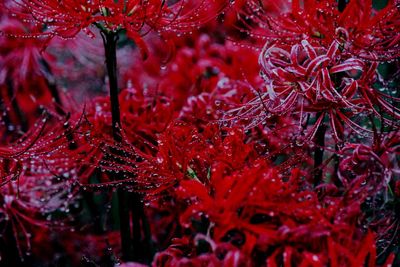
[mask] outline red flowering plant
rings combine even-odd
[[[399,52],[397,36],[384,33],[399,23],[396,3],[390,1],[384,9],[375,12],[370,1],[331,2],[311,1],[293,1],[291,8],[280,11],[285,15],[277,17],[269,14],[262,2],[258,3],[251,1],[239,9],[239,16],[251,11],[250,7],[258,6],[257,11],[249,17],[245,16],[244,20],[248,19],[246,31],[252,36],[266,41],[259,58],[262,76],[265,82],[264,89],[252,100],[233,110],[230,115],[238,118],[251,117],[257,122],[274,115],[293,114],[298,121],[298,130],[297,144],[312,141],[316,144],[314,155],[316,169],[321,167],[326,142],[335,147],[332,151],[354,136],[372,136],[373,130],[369,121],[378,118],[387,126],[392,125],[398,128],[399,109],[396,91],[392,92],[387,86],[376,87],[380,75],[377,71],[378,63],[396,58]],[[314,182],[319,183],[323,177],[320,169]],[[333,140],[325,137],[327,129],[331,130]],[[356,20],[348,20],[349,14],[354,14]],[[365,35],[370,40],[367,45]]]
[[[143,57],[147,58],[147,48],[141,36],[150,31],[167,32],[186,32],[192,30],[215,16],[225,5],[225,1],[203,1],[199,2],[189,1],[166,2],[162,1],[101,1],[11,1],[1,4],[5,9],[9,10],[12,15],[22,20],[30,22],[38,28],[43,27],[43,31],[29,33],[25,36],[42,36],[51,38],[56,35],[66,39],[76,36],[81,30],[94,38],[93,32],[89,29],[90,25],[99,28],[103,39],[109,83],[112,120],[112,134],[115,142],[122,142],[120,108],[118,94],[117,65],[116,48],[120,30],[124,30],[126,34],[141,50]],[[140,242],[134,238],[133,245],[130,236],[134,231],[130,227],[129,209],[125,206],[127,201],[135,199],[133,205],[138,209],[143,209],[138,196],[131,197],[120,189],[119,198],[121,207],[120,212],[122,246],[124,258],[129,258],[134,245],[137,258],[141,256],[136,252]],[[25,37],[24,34],[4,32],[7,35]],[[117,174],[114,180],[122,180]],[[140,224],[135,226],[140,228]]]
[[[154,41],[149,49],[152,52],[149,58],[141,66],[139,57],[135,57],[135,61],[130,61],[124,65],[132,64],[123,72],[123,82],[138,90],[143,90],[146,95],[161,95],[169,98],[173,98],[172,104],[176,113],[179,113],[189,97],[195,97],[201,94],[219,94],[222,90],[230,91],[230,84],[238,83],[245,75],[248,80],[260,84],[261,80],[258,74],[257,57],[258,54],[252,49],[237,46],[231,41],[221,41],[219,36],[214,36],[206,32],[209,26],[207,25],[194,33],[190,36],[183,36],[174,40],[175,47],[171,58],[166,63],[165,54],[165,47],[159,42]],[[230,95],[234,97],[242,95],[242,89],[238,89],[236,93],[233,89]],[[244,62],[251,62],[251,68],[243,68]],[[221,30],[217,30],[220,35],[226,35]],[[209,115],[214,116],[214,112],[209,110]],[[224,101],[220,101],[220,105],[224,105]],[[149,36],[150,40],[154,40],[154,37]]]
[[[303,125],[304,116],[309,112],[317,112],[316,122],[306,138],[312,139],[323,120],[325,114],[329,115],[331,129],[336,141],[342,140],[344,135],[344,126],[340,123],[343,122],[354,131],[358,133],[365,130],[348,118],[374,108],[373,106],[359,97],[365,89],[361,84],[365,76],[373,74],[374,67],[370,70],[368,65],[359,60],[339,52],[339,43],[335,40],[327,50],[321,47],[312,47],[307,40],[303,40],[301,44],[295,45],[288,50],[277,46],[268,47],[261,55],[260,60],[270,102],[266,103],[268,110],[274,114],[281,114],[296,109],[299,113],[300,120],[298,124]],[[359,75],[361,71],[361,76],[358,80],[354,76]]]
[[[375,52],[377,57],[382,60],[388,60],[395,59],[399,54],[397,46],[399,39],[394,30],[399,26],[398,1],[390,0],[379,10],[373,7],[380,1],[365,0],[357,1],[341,1],[330,0],[326,1],[310,0],[300,0],[290,1],[282,0],[276,5],[263,1],[237,1],[236,6],[239,14],[245,21],[244,26],[251,38],[265,41],[284,42],[291,44],[299,43],[306,37],[310,38],[314,44],[321,44],[325,47],[329,46],[335,39],[342,39],[346,44],[345,48],[356,57],[375,60],[369,52]]]
[[[244,133],[237,129],[225,129],[220,138],[216,126],[204,129],[201,134],[191,127],[180,122],[161,136],[159,143],[159,152],[152,162],[148,157],[138,168],[143,171],[136,180],[141,186],[141,190],[149,190],[152,194],[167,190],[175,206],[169,208],[158,206],[158,202],[149,202],[152,207],[168,213],[159,224],[177,232],[177,236],[184,228],[183,237],[177,238],[169,248],[157,256],[153,264],[157,266],[176,266],[190,264],[238,265],[246,259],[253,259],[255,265],[260,265],[266,260],[270,265],[280,261],[278,255],[282,253],[289,253],[287,262],[300,260],[320,266],[326,265],[330,258],[334,258],[332,264],[362,266],[375,252],[372,234],[368,234],[364,239],[351,244],[359,247],[358,252],[346,252],[346,246],[360,237],[361,231],[354,222],[361,214],[362,198],[355,200],[355,188],[341,198],[334,190],[324,194],[323,198],[319,199],[309,183],[300,178],[299,170],[293,169],[293,177],[287,180],[281,173],[282,169],[269,167],[262,158],[258,159],[254,144],[243,144]],[[284,228],[291,227],[291,219],[308,226],[298,225],[286,234],[282,232]],[[287,248],[272,237],[274,230],[282,242],[289,242]],[[268,224],[282,223],[282,228],[269,228]],[[261,184],[263,180],[258,175],[266,176],[270,184]],[[276,220],[268,219],[257,221],[264,216],[276,216]],[[125,170],[135,163],[127,158]],[[316,242],[315,248],[304,241],[310,239]],[[268,259],[269,249],[279,247]],[[326,247],[330,248],[326,251],[316,252],[316,248]],[[182,230],[175,226],[177,219]],[[309,252],[303,252],[304,246],[308,247]],[[285,194],[288,200],[280,202]],[[183,209],[178,213],[173,207]],[[344,257],[339,257],[338,253],[345,253]],[[278,203],[289,205],[282,208]],[[161,203],[166,204],[165,195]],[[324,224],[327,228],[316,227]],[[336,219],[334,225],[329,221]],[[371,260],[368,265],[375,266]],[[268,200],[274,203],[267,205]],[[329,238],[330,235],[339,240]],[[301,215],[304,211],[304,221]],[[185,136],[192,136],[189,140]],[[308,176],[304,171],[303,176]],[[307,202],[313,200],[317,202]]]
[[[347,144],[340,152],[343,159],[340,163],[338,173],[341,182],[348,191],[350,198],[357,198],[358,201],[364,200],[363,207],[365,210],[364,218],[369,226],[377,233],[378,245],[380,251],[379,256],[384,256],[397,241],[398,230],[398,208],[399,202],[396,192],[396,188],[399,178],[399,167],[398,163],[399,149],[399,131],[388,134],[375,135],[373,144],[369,146],[365,144]]]
[[[1,110],[5,113],[3,117],[4,123],[8,124],[8,130],[17,134],[9,135],[15,137],[27,131],[40,116],[44,107],[54,109],[62,114],[62,97],[59,92],[55,83],[55,79],[49,66],[54,58],[50,55],[44,55],[40,53],[41,44],[38,40],[32,39],[26,40],[1,38],[1,44],[0,59],[1,57],[0,70],[1,76],[0,81],[2,105]],[[18,33],[25,33],[26,29],[18,20],[3,17],[0,31],[12,31]]]
[[[373,84],[377,77],[375,73],[380,52],[361,46],[364,50],[356,50],[352,47],[356,42],[356,37],[349,36],[348,31],[356,32],[352,25],[340,27],[339,21],[346,21],[341,16],[348,16],[348,12],[357,8],[356,1],[352,1],[341,14],[333,10],[332,5],[319,3],[304,2],[305,12],[311,12],[303,22],[317,28],[321,26],[334,27],[329,34],[325,33],[317,38],[301,28],[294,30],[282,22],[281,27],[287,26],[286,32],[294,37],[290,42],[282,43],[285,37],[278,35],[266,35],[268,40],[259,59],[266,85],[266,91],[253,106],[255,114],[260,112],[260,107],[265,106],[270,113],[284,113],[296,109],[299,113],[301,125],[304,115],[307,111],[318,112],[315,125],[310,132],[310,137],[314,135],[325,114],[329,115],[330,124],[336,141],[343,139],[343,128],[341,121],[345,122],[355,132],[364,131],[349,118],[361,113],[373,113],[385,120],[389,118],[381,116],[383,112],[394,121],[398,119],[399,111],[393,101],[397,103],[398,99],[390,94],[386,94],[373,88]],[[396,24],[399,20],[390,16],[395,11],[392,3],[379,13],[387,14]],[[283,21],[290,20],[300,12],[294,1],[291,13],[284,17]],[[321,11],[320,18],[328,20],[323,24],[316,24],[313,15]],[[393,51],[397,53],[396,46],[393,42]],[[366,57],[373,62],[365,62]],[[330,21],[332,15],[336,20]],[[296,34],[298,30],[303,34]],[[276,23],[281,23],[278,18]],[[362,35],[357,33],[357,37]],[[276,31],[280,33],[285,31]]]
[[[290,178],[286,178],[262,160],[249,161],[249,156],[233,158],[234,166],[224,165],[217,156],[205,181],[203,174],[192,169],[182,181],[174,194],[177,201],[184,210],[179,216],[180,224],[186,229],[182,237],[176,239],[167,250],[157,255],[153,266],[184,266],[191,264],[196,266],[202,264],[228,266],[257,266],[299,263],[316,266],[324,266],[329,263],[338,266],[346,265],[363,266],[368,260],[368,254],[374,258],[373,238],[371,233],[363,237],[352,222],[360,212],[360,201],[350,207],[346,207],[346,201],[340,197],[326,195],[323,200],[319,200],[317,195],[305,181],[299,179],[301,174],[298,169],[293,169]],[[226,144],[231,140],[241,141],[238,132],[232,131],[232,135],[227,136]],[[244,145],[247,151],[251,146],[235,143],[236,148]],[[352,252],[346,250],[351,241]],[[368,265],[375,266],[371,260]]]
[[[338,185],[343,177],[337,171],[341,169],[350,172],[357,166],[347,164],[354,161],[353,157],[343,156],[343,160],[336,157],[337,147],[342,146],[344,141],[377,135],[376,118],[379,118],[383,136],[396,136],[398,132],[398,94],[396,85],[390,89],[387,85],[394,82],[385,82],[377,70],[378,62],[392,60],[398,56],[398,37],[392,34],[385,34],[386,30],[396,26],[399,22],[396,4],[390,1],[383,10],[372,12],[372,2],[352,1],[346,5],[346,1],[338,1],[338,10],[336,4],[319,1],[293,1],[291,10],[283,11],[284,15],[278,18],[266,13],[269,11],[262,3],[249,1],[239,11],[245,22],[249,36],[267,41],[260,55],[261,74],[265,81],[265,91],[256,94],[256,98],[231,111],[229,116],[237,120],[252,118],[251,123],[269,122],[272,116],[293,115],[298,122],[298,132],[295,143],[303,144],[306,140],[313,140],[316,147],[313,154],[315,169],[319,169],[314,178],[316,186],[324,180]],[[375,171],[365,172],[357,177],[370,185],[364,188],[355,182],[350,186],[346,181],[342,181],[341,190],[351,190],[354,194],[353,202],[357,197],[363,205],[370,205],[370,199],[388,183],[387,175],[393,172],[384,167],[379,173]],[[382,210],[377,216],[382,219],[380,223],[387,219],[388,232],[395,235],[398,222],[394,219],[396,215],[384,215]],[[385,155],[385,160],[377,162],[392,165],[397,160],[396,156],[388,160]],[[359,158],[361,166],[368,165],[369,156]],[[362,151],[371,149],[367,145],[354,144]],[[328,121],[333,139],[325,135]],[[324,158],[324,150],[332,150],[331,156]],[[335,150],[327,148],[325,141],[336,146]],[[346,20],[352,13],[357,20]],[[333,167],[328,168],[333,159]],[[366,35],[371,42],[366,42]],[[369,27],[364,28],[363,23]]]
[[[83,122],[79,118],[70,118],[66,121],[56,113],[52,115],[48,113],[43,115],[43,118],[36,122],[30,130],[14,143],[0,148],[0,167],[1,185],[0,189],[1,203],[1,221],[4,239],[2,253],[7,251],[7,255],[2,255],[5,264],[17,265],[32,253],[32,233],[39,232],[38,228],[47,228],[70,229],[73,218],[70,213],[70,207],[76,198],[78,177],[85,174],[82,164],[85,160],[86,152],[90,151],[81,137],[75,133],[77,128],[83,129]]]
[[[1,1],[0,28],[0,106],[2,113],[0,151],[0,265],[19,266],[179,266],[397,266],[399,261],[399,116],[398,73],[399,39],[395,30],[399,25],[398,1],[390,1],[378,8],[376,1],[358,0],[231,1],[229,9],[224,9],[228,1],[196,1],[20,0]],[[104,45],[105,61],[100,49]]]
[[[209,2],[201,1],[197,3],[193,1],[178,1],[174,2],[156,1],[109,1],[105,0],[87,1],[60,1],[47,0],[45,1],[9,1],[3,4],[4,8],[8,9],[14,16],[22,20],[29,21],[38,26],[45,26],[46,30],[42,32],[36,33],[40,36],[71,38],[83,31],[91,37],[94,37],[94,33],[90,29],[91,26],[96,26],[104,33],[116,32],[123,29],[126,33],[142,50],[143,56],[147,57],[147,48],[140,36],[152,30],[161,31],[173,31],[180,32],[189,31],[214,17],[225,5],[224,1],[215,1]],[[25,36],[32,36],[31,33]]]

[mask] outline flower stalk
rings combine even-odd
[[[148,232],[148,227],[145,225],[147,221],[145,217],[144,209],[141,196],[135,193],[126,192],[123,188],[119,188],[117,192],[118,200],[118,208],[120,224],[120,230],[122,253],[122,260],[127,261],[135,260],[138,261],[146,261],[140,248],[143,248],[141,233],[144,228],[143,232]],[[109,82],[109,90],[111,107],[112,121],[112,132],[113,138],[116,143],[122,142],[121,127],[120,107],[118,95],[119,94],[117,73],[117,55],[116,55],[118,36],[117,32],[102,30],[101,33],[105,50],[106,64]],[[118,173],[115,180],[122,180],[121,174]],[[132,224],[131,221],[131,215],[132,217]]]
[[[344,11],[345,8],[347,4],[347,1],[345,0],[338,0],[338,9],[340,12]]]
[[[55,108],[57,113],[61,115],[67,115],[63,109],[63,104],[57,86],[50,64],[43,58],[40,61],[43,68],[43,71],[46,78],[46,82],[47,86],[55,104]]]
[[[7,93],[8,97],[11,101],[11,104],[12,110],[14,113],[17,119],[22,131],[25,132],[28,130],[28,126],[27,121],[20,107],[16,97],[14,97],[14,90],[13,85],[11,79],[7,79]],[[12,125],[12,121],[10,118],[10,125]]]
[[[316,144],[314,151],[314,168],[315,172],[314,181],[314,185],[316,186],[322,182],[323,175],[323,171],[321,168],[321,166],[323,162],[324,151],[325,141],[325,135],[327,127],[326,126],[323,121],[322,121],[320,125],[318,127],[315,137],[315,146]],[[323,114],[319,113],[318,112],[316,116],[317,120],[320,116],[323,116]]]
[[[116,52],[118,37],[118,33],[110,31],[101,31],[105,50],[106,64],[109,82],[109,88],[111,108],[112,120],[112,131],[113,137],[116,142],[122,142],[122,137],[120,131],[121,122],[120,115],[120,106],[118,96],[119,90],[118,90],[117,67],[117,59]]]
[[[322,182],[323,175],[323,171],[324,170],[320,169],[321,164],[322,166],[324,153],[325,139],[325,135],[327,128],[323,121],[322,121],[320,125],[318,127],[315,137],[315,144],[316,144],[314,152],[314,170],[315,168],[314,185],[316,186],[320,183]],[[341,13],[345,8],[347,4],[347,0],[338,0],[338,9]],[[340,84],[341,79],[340,75],[336,75],[336,80],[337,78],[336,84]],[[321,112],[317,113],[316,118],[318,119],[322,114],[320,113]]]

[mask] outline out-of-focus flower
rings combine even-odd
[[[55,114],[51,120],[49,115],[39,121],[23,136],[12,145],[0,147],[0,173],[1,181],[0,194],[1,198],[0,223],[5,227],[2,229],[12,229],[20,256],[24,257],[25,253],[31,253],[31,233],[33,227],[55,227],[64,228],[64,222],[68,217],[69,207],[76,195],[77,176],[85,173],[82,163],[86,161],[86,152],[91,150],[81,142],[85,139],[74,133],[78,125],[82,125],[80,119],[70,121],[58,120]],[[57,211],[60,215],[65,214],[65,216],[60,216],[56,219],[52,217]],[[10,238],[9,234],[5,234],[5,238]]]
[[[178,238],[174,239],[172,244],[164,251],[160,252],[156,255],[152,265],[154,267],[160,267],[177,266],[181,267],[186,266],[222,266],[226,267],[231,266],[251,266],[251,264],[239,249],[228,243],[221,243],[213,241],[212,239],[204,235],[200,234],[193,239],[183,238]],[[193,257],[187,257],[188,254]]]
[[[173,99],[172,104],[176,113],[180,114],[184,104],[186,109],[191,105],[187,102],[193,100],[202,94],[206,95],[211,94],[214,96],[221,95],[221,106],[225,105],[225,98],[227,98],[226,104],[229,105],[229,98],[245,98],[248,93],[248,89],[239,85],[240,81],[243,77],[252,82],[258,84],[262,84],[262,80],[259,76],[259,68],[257,65],[257,59],[258,53],[252,49],[238,46],[232,42],[227,40],[223,42],[216,37],[199,31],[194,33],[193,35],[174,39],[175,49],[173,57],[167,62],[163,62],[159,50],[163,48],[160,44],[156,42],[153,47],[150,47],[151,55],[146,61],[142,63],[139,57],[135,57],[133,61],[129,58],[126,58],[126,65],[130,64],[129,68],[124,69],[123,75],[125,84],[130,84],[137,90],[143,90],[143,94],[149,96],[160,95]],[[250,66],[244,67],[248,62]],[[227,96],[222,96],[225,92]]]
[[[400,134],[397,130],[380,136],[375,139],[374,143],[370,146],[362,144],[346,144],[341,151],[343,159],[340,164],[339,171],[342,183],[347,186],[354,179],[367,179],[366,183],[371,184],[373,182],[374,186],[369,188],[376,192],[390,183],[394,182],[393,179],[400,174],[400,167],[396,159],[400,154]]]
[[[395,193],[398,198],[400,198],[400,180],[399,180],[395,182]]]
[[[363,203],[364,214],[358,218],[374,232],[378,241],[377,246],[383,252],[389,249],[396,241],[399,230],[398,213],[397,215],[398,204],[396,204],[396,188],[400,171],[397,158],[400,156],[399,143],[399,132],[396,131],[388,133],[376,135],[373,144],[369,146],[362,144],[346,144],[340,152],[342,159],[339,165],[338,172],[338,176],[344,187],[346,192],[346,198],[349,203],[356,201]]]
[[[148,266],[143,264],[132,262],[128,262],[120,264],[116,265],[118,266],[123,267],[144,267]]]
[[[2,104],[1,110],[5,112],[2,120],[7,123],[7,127],[15,130],[9,132],[18,133],[12,136],[19,136],[21,132],[26,132],[29,128],[39,117],[44,108],[56,109],[62,113],[62,97],[56,86],[55,79],[50,68],[50,64],[54,61],[54,57],[48,54],[44,54],[40,53],[42,42],[36,39],[28,39],[0,38],[0,97]],[[17,33],[25,33],[30,30],[17,20],[4,17],[1,21],[0,31],[11,31]]]

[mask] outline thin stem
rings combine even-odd
[[[341,12],[343,12],[347,4],[347,1],[345,0],[338,0],[338,10]]]
[[[314,184],[315,186],[321,183],[323,175],[323,170],[321,169],[320,168],[323,162],[324,151],[325,141],[325,137],[326,127],[323,121],[322,121],[320,125],[318,127],[315,137],[314,161],[315,176],[314,177]],[[316,118],[319,118],[322,114],[318,113],[317,112]]]
[[[77,147],[77,144],[75,143],[72,129],[70,128],[69,121],[71,114],[63,110],[63,105],[55,79],[51,67],[43,57],[40,62],[42,66],[42,71],[45,77],[45,81],[48,88],[55,104],[55,108],[56,112],[60,115],[65,116],[65,124],[64,122],[65,135],[69,143],[69,149],[74,151]]]
[[[128,201],[129,197],[126,191],[125,191],[121,188],[119,188],[117,192],[118,198],[118,204],[119,204],[118,208],[120,223],[120,235],[121,239],[122,257],[123,260],[128,261],[132,260],[132,251],[133,247],[132,243],[130,223]]]
[[[26,118],[23,113],[24,112],[20,109],[20,105],[18,104],[17,97],[14,93],[14,87],[12,83],[11,79],[7,79],[6,84],[7,82],[7,91],[8,97],[10,101],[13,112],[14,110],[14,115],[15,115],[18,121],[17,124],[19,124],[21,128],[22,131],[25,132],[28,130],[28,124]],[[11,121],[12,124],[12,118],[10,121]]]
[[[120,117],[120,108],[118,94],[117,66],[116,47],[118,39],[118,36],[115,32],[101,32],[105,50],[106,64],[109,81],[109,89],[111,106],[112,122],[112,131],[114,140],[118,143],[122,141],[122,137],[120,131],[121,120]],[[130,224],[129,211],[127,193],[120,187],[117,192],[120,227],[120,232],[122,252],[122,258],[125,262],[131,259],[132,251],[132,244]],[[120,180],[119,174],[115,180]]]
[[[147,240],[150,235],[149,228],[140,194],[126,192],[123,188],[119,188],[117,192],[119,205],[120,229],[122,252],[122,260],[127,261],[134,260],[144,262],[150,262],[152,255],[146,253],[146,247],[149,247],[150,240]],[[105,50],[107,73],[108,71],[112,121],[112,131],[115,142],[119,143],[122,141],[121,128],[120,107],[118,95],[117,64],[117,58],[116,53],[118,37],[118,33],[106,31],[101,31]],[[117,175],[115,180],[123,180],[121,173]],[[131,226],[131,218],[132,216],[132,229]],[[144,237],[142,236],[143,231]]]
[[[55,103],[57,113],[61,115],[66,115],[65,111],[62,108],[63,104],[58,90],[56,82],[54,78],[53,72],[50,66],[47,61],[43,58],[40,61],[43,68],[43,72],[45,76],[46,83],[50,92],[51,95]]]
[[[140,216],[142,212],[143,207],[140,205],[134,205],[137,203],[140,203],[140,198],[141,197],[136,194],[130,196],[130,203],[135,203],[131,207],[132,216],[133,234],[133,251],[135,252],[135,256],[134,260],[139,262],[140,258],[137,258],[143,256],[141,249],[142,249],[141,242],[142,238],[141,223]]]
[[[109,88],[111,107],[112,121],[112,125],[113,137],[115,141],[120,142],[122,141],[122,137],[120,131],[121,122],[120,115],[120,107],[118,95],[119,93],[118,87],[117,72],[117,62],[116,49],[118,38],[118,34],[113,32],[102,32],[103,41],[105,49],[105,53],[107,70],[109,82]]]

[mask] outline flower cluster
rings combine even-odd
[[[3,0],[0,6],[0,266],[182,266],[333,266],[396,266],[400,264],[400,146],[399,37],[396,30],[400,27],[399,1],[390,0],[385,2],[366,0],[294,0],[264,1],[180,0],[176,1],[138,0]]]

